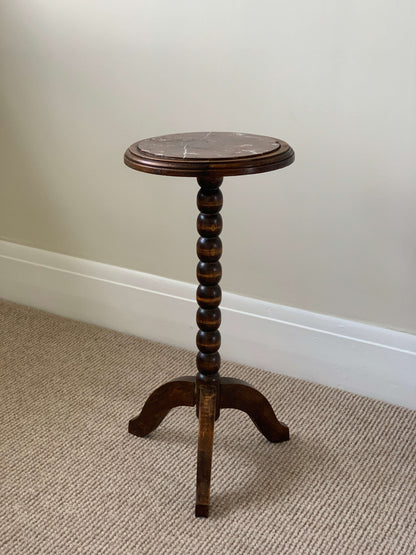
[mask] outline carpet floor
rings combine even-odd
[[[416,554],[415,494],[416,490],[416,412],[335,389],[227,362],[223,363],[222,374],[246,379],[267,396],[279,417],[290,426],[291,441],[271,445],[256,429],[245,413],[225,409],[216,423],[211,493],[211,511],[208,520],[193,517],[194,506],[198,420],[192,407],[175,408],[156,431],[144,439],[127,434],[128,419],[138,414],[149,393],[170,378],[194,373],[194,353],[64,318],[5,301],[0,301],[0,460],[1,466],[0,553],[5,554],[318,554]]]

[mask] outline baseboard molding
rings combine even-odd
[[[416,409],[416,336],[404,333],[244,297],[224,292],[222,307],[223,321],[221,327],[222,340],[221,354],[222,358],[339,388],[410,408]],[[176,281],[140,272],[4,241],[0,241],[0,297],[67,317],[193,350],[196,330],[195,317],[195,285]]]

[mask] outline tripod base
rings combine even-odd
[[[214,428],[215,420],[219,417],[220,409],[233,408],[247,413],[259,431],[271,442],[280,442],[289,440],[289,428],[277,419],[271,405],[264,395],[247,383],[241,380],[233,378],[220,378],[215,382],[201,383],[195,376],[184,376],[166,383],[155,390],[148,398],[139,416],[130,420],[128,430],[131,434],[141,437],[146,436],[156,429],[172,408],[179,406],[197,406],[197,414],[199,421],[196,498],[195,516],[208,517]]]

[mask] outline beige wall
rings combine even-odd
[[[413,0],[355,0],[351,2],[189,0],[99,1],[6,0],[2,4],[2,73],[0,238],[15,242],[126,267],[190,282],[194,281],[196,228],[195,184],[192,179],[158,177],[134,172],[122,165],[124,148],[140,138],[179,131],[230,130],[272,135],[288,140],[298,155],[294,165],[278,172],[255,176],[229,178],[224,181],[223,289],[265,300],[416,333],[415,101],[415,12]]]

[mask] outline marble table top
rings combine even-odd
[[[143,152],[156,156],[186,159],[210,159],[244,157],[261,154],[275,150],[278,150],[281,146],[278,140],[271,137],[242,133],[214,132],[196,132],[192,133],[174,134],[155,137],[142,140],[137,143],[138,148]]]
[[[165,135],[141,140],[131,145],[127,150],[124,159],[127,166],[140,171],[162,175],[198,177],[203,176],[223,176],[241,175],[271,171],[285,167],[294,162],[294,153],[291,147],[284,141],[272,137],[253,134],[232,132],[195,132]]]

